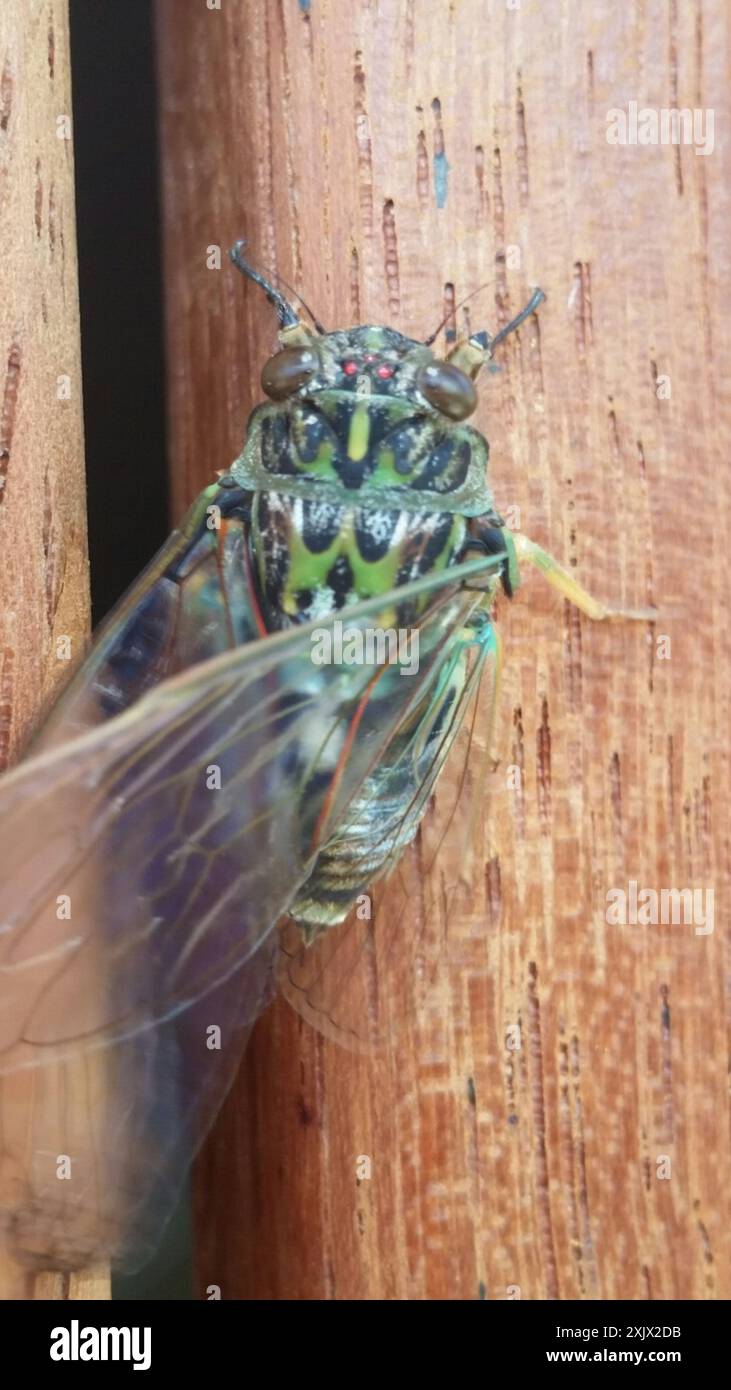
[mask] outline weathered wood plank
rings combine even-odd
[[[64,0],[7,0],[0,11],[0,258],[3,268],[3,292],[0,301],[0,348],[3,379],[0,426],[0,770],[19,755],[43,709],[66,678],[88,635],[89,607],[73,163],[68,7]],[[1,1297],[106,1297],[109,1283],[103,1269],[72,1277],[20,1268],[10,1252],[39,1250],[45,1219],[34,1183],[57,1150],[73,1140],[73,1161],[92,1145],[92,1118],[84,1110],[79,1075],[71,1065],[44,1069],[42,1079],[18,1073],[0,1082],[0,1211],[10,1250],[3,1248],[0,1281]],[[66,1118],[59,1131],[58,1115],[65,1104]]]

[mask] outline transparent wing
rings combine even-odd
[[[251,580],[248,553],[248,492],[219,482],[201,492],[180,525],[94,634],[93,645],[81,666],[43,724],[32,745],[33,753],[54,746],[123,712],[163,680],[213,656],[256,639],[263,632]]]
[[[476,597],[453,586],[486,567],[479,561],[399,589],[398,603],[438,593],[419,623],[419,670],[406,679],[395,668],[314,664],[312,627],[277,635],[205,662],[143,694],[129,710],[81,736],[41,749],[0,783],[0,825],[7,861],[13,868],[0,889],[0,1062],[6,1154],[10,1151],[10,1198],[2,1197],[15,1244],[31,1259],[51,1247],[55,1261],[73,1263],[107,1250],[124,1259],[150,1248],[174,1202],[179,1180],[230,1084],[251,1022],[269,997],[276,940],[273,930],[390,742],[438,676],[446,647],[468,618]],[[349,628],[378,627],[393,610],[392,595],[347,610]],[[95,1141],[73,1155],[76,1116],[92,1117]],[[32,1130],[21,1076],[30,1068],[36,1078]],[[60,1155],[73,1159],[74,1181],[61,1186],[56,1169]],[[31,1195],[19,1204],[18,1184]]]
[[[451,962],[449,947],[457,938],[461,910],[471,908],[477,872],[474,859],[484,841],[482,832],[492,767],[492,738],[500,661],[498,637],[490,622],[484,618],[478,628],[465,632],[455,648],[455,660],[464,660],[464,673],[454,697],[437,715],[438,722],[430,738],[423,728],[406,739],[400,758],[387,776],[365,784],[360,799],[360,812],[372,802],[374,822],[381,821],[380,835],[384,840],[394,833],[382,811],[389,801],[389,785],[400,784],[403,761],[412,757],[417,739],[426,747],[414,760],[417,771],[406,807],[399,797],[399,821],[418,824],[416,833],[396,860],[387,862],[376,882],[339,927],[331,928],[305,946],[298,925],[290,920],[281,928],[277,976],[281,992],[311,1025],[350,1050],[369,1052],[400,1030],[432,996],[436,1000]],[[364,858],[373,852],[373,841],[361,851]]]

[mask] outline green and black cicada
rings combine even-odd
[[[240,244],[231,254],[236,265],[262,287],[278,312],[280,347],[261,372],[267,401],[253,411],[241,457],[197,499],[182,523],[99,630],[88,655],[42,729],[27,759],[0,783],[0,815],[6,871],[0,894],[0,1062],[6,1155],[15,1175],[0,1209],[18,1250],[45,1263],[72,1264],[105,1252],[127,1262],[153,1248],[186,1168],[232,1081],[249,1028],[278,981],[306,1016],[336,1026],[356,1046],[361,1033],[341,1002],[353,992],[363,944],[349,922],[374,932],[370,888],[390,874],[384,910],[403,938],[449,916],[449,885],[427,889],[426,872],[451,824],[463,781],[464,758],[432,795],[448,754],[472,724],[465,717],[484,674],[496,675],[500,652],[490,610],[498,588],[515,593],[520,559],[536,564],[563,593],[592,617],[609,616],[543,550],[505,529],[486,483],[488,444],[467,422],[477,403],[476,380],[501,340],[536,310],[541,292],[494,337],[477,333],[437,360],[429,345],[375,325],[331,332],[306,326],[280,292],[246,262]],[[74,1154],[74,1103],[94,1115],[95,1146],[59,1184],[58,1153]],[[12,1110],[20,1073],[32,1067],[40,1103],[13,1148]]]

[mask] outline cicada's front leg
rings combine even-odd
[[[620,608],[607,605],[593,597],[556,559],[527,537],[518,533],[510,538],[516,559],[516,568],[519,561],[525,561],[535,566],[544,576],[552,586],[589,617],[595,620],[613,619],[618,620],[653,621],[658,617],[657,610],[651,607],[635,608]]]
[[[464,550],[477,550],[490,555],[505,554],[505,561],[500,572],[500,579],[507,597],[513,597],[521,582],[520,561],[534,565],[555,589],[593,620],[613,619],[617,620],[654,621],[658,611],[650,607],[636,608],[621,608],[610,606],[596,599],[553,557],[540,546],[522,534],[510,532],[498,516],[491,513],[471,519],[469,523],[469,537]]]
[[[496,513],[490,512],[471,519],[468,524],[468,539],[465,544],[462,559],[469,550],[497,556],[504,555],[504,562],[500,569],[498,581],[493,575],[485,587],[484,607],[488,611],[495,594],[497,583],[501,584],[507,597],[512,598],[521,583],[520,561],[531,563],[547,578],[548,582],[583,612],[594,620],[615,619],[654,621],[658,615],[654,608],[627,609],[610,607],[596,599],[555,559],[534,542],[519,533],[511,533]],[[495,717],[502,664],[501,649],[498,641],[495,665],[495,678],[490,726],[490,747],[495,735]],[[493,766],[497,765],[498,758],[493,754]]]

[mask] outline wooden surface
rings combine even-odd
[[[192,0],[158,0],[173,474],[176,512],[237,453],[276,325],[261,296],[225,268],[225,250],[237,236],[293,283],[330,327],[373,320],[425,337],[453,300],[492,282],[469,306],[471,327],[497,329],[537,282],[549,295],[538,324],[505,347],[502,374],[485,380],[477,422],[490,438],[497,505],[608,601],[661,606],[658,626],[598,626],[568,611],[536,575],[500,614],[507,664],[499,728],[504,767],[491,782],[490,831],[441,1002],[376,1059],[353,1056],[322,1040],[281,1003],[261,1023],[198,1173],[199,1293],[216,1284],[228,1298],[729,1298],[730,1197],[726,1005],[729,782],[728,491],[729,201],[727,26],[720,0],[614,7],[561,0],[512,8],[495,0],[226,1],[218,11]],[[607,111],[639,106],[714,108],[716,150],[608,144]],[[715,890],[715,927],[608,925],[606,893],[634,881],[645,887]],[[357,1183],[356,1156],[370,1156],[373,1176]],[[222,247],[222,270],[206,268],[207,247]],[[520,790],[506,786],[509,765],[521,769]]]
[[[63,682],[86,642],[89,618],[81,383],[74,200],[72,131],[68,19],[66,0],[5,0],[0,10],[0,258],[3,268],[0,326],[3,390],[0,431],[0,771],[19,755],[42,709]],[[20,1181],[30,1149],[55,1143],[51,1103],[38,1102],[41,1094],[67,1097],[60,1072],[48,1067],[38,1085],[27,1074],[0,1082],[1,1149],[0,1202],[5,1219],[14,1207],[13,1221],[23,1220],[32,1198]],[[52,1271],[34,1275],[3,1252],[0,1263],[0,1297],[103,1297],[107,1286],[103,1272],[63,1276]]]

